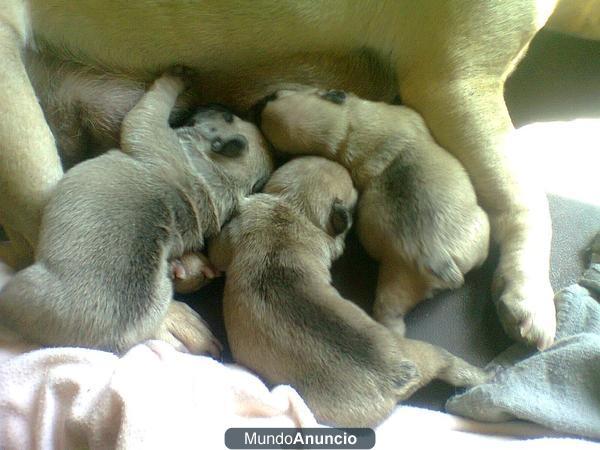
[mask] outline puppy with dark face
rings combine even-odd
[[[357,195],[348,172],[338,164],[319,157],[305,157],[292,160],[277,170],[265,186],[264,193],[252,196],[241,204],[240,211],[209,244],[209,258],[218,269],[226,271],[224,313],[228,340],[235,360],[257,372],[269,382],[290,384],[297,389],[321,422],[347,426],[372,426],[385,418],[397,403],[434,378],[440,378],[457,386],[474,385],[488,378],[485,373],[443,350],[425,343],[402,338],[375,321],[356,305],[343,298],[331,284],[330,270],[331,262],[342,254],[345,236],[350,226]]]
[[[459,162],[435,142],[421,116],[407,107],[367,101],[341,91],[324,91],[309,88],[298,91],[280,91],[264,104],[260,115],[263,132],[276,148],[288,154],[317,154],[337,161],[348,169],[361,195],[358,206],[358,234],[363,245],[371,256],[380,262],[379,276],[374,311],[375,318],[400,334],[404,333],[404,315],[418,303],[438,289],[456,288],[463,284],[464,274],[483,263],[488,254],[489,228],[488,218],[479,205],[469,177]]]
[[[178,259],[185,253],[202,249],[206,238],[216,234],[235,210],[240,199],[262,185],[273,168],[267,145],[256,127],[219,108],[204,108],[198,111],[187,125],[173,130],[168,123],[169,114],[184,85],[180,77],[164,75],[157,80],[123,121],[120,151],[114,150],[73,167],[59,183],[45,210],[35,264],[17,274],[0,293],[0,323],[31,341],[47,345],[74,345],[121,352],[144,340],[154,338],[162,339],[195,353],[208,352],[218,355],[219,345],[199,316],[189,307],[172,299],[173,273],[182,275],[182,268],[190,261]]]

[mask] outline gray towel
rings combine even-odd
[[[600,304],[591,296],[600,294],[600,263],[593,263],[578,283],[559,291],[555,298],[557,309],[557,334],[555,344],[544,352],[533,351],[520,344],[516,344],[501,354],[488,365],[489,369],[497,371],[491,382],[473,388],[448,400],[446,407],[449,412],[478,420],[494,422],[518,419],[528,420],[558,431],[600,439]]]

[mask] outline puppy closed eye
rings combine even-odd
[[[346,94],[344,91],[338,90],[330,90],[320,96],[324,99],[331,102],[340,105],[344,103],[346,99]]]
[[[238,134],[225,139],[220,138],[218,137],[213,140],[211,144],[211,150],[221,155],[229,157],[237,157],[241,155],[248,147],[248,142],[246,138],[242,135]]]
[[[331,210],[330,217],[330,224],[334,237],[346,231],[350,228],[352,221],[352,216],[350,210],[337,198],[333,203]]]

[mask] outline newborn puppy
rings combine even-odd
[[[464,274],[483,263],[488,254],[489,224],[487,216],[477,203],[476,195],[467,174],[459,162],[435,142],[421,116],[407,107],[367,101],[341,91],[320,91],[315,88],[298,91],[280,91],[265,101],[260,115],[263,132],[278,150],[292,154],[316,154],[338,161],[350,171],[354,182],[361,194],[358,206],[358,235],[367,252],[380,263],[377,293],[373,311],[375,319],[404,335],[404,315],[423,299],[430,297],[436,289],[456,288],[463,284]]]
[[[115,150],[75,166],[61,180],[44,212],[36,263],[17,274],[0,293],[0,323],[19,333],[28,340],[52,346],[73,345],[121,352],[146,339],[159,338],[195,353],[208,352],[217,356],[220,346],[199,316],[189,306],[172,300],[172,262],[187,252],[203,249],[206,238],[216,234],[234,211],[240,198],[262,186],[273,167],[266,143],[255,126],[236,117],[221,107],[200,108],[182,128],[171,129],[168,124],[169,114],[179,93],[185,88],[179,77],[167,74],[159,78],[125,118],[122,130],[121,151]]]
[[[343,298],[331,284],[330,269],[332,261],[341,255],[357,196],[348,172],[338,164],[319,157],[305,157],[292,160],[277,170],[269,180],[262,194],[253,195],[242,203],[240,211],[209,245],[209,257],[218,269],[226,271],[224,314],[228,340],[235,360],[255,371],[271,383],[289,383],[297,389],[321,422],[345,426],[373,426],[385,418],[397,403],[434,378],[439,378],[458,386],[478,384],[486,379],[486,373],[443,350],[428,344],[399,337],[377,322],[356,305]]]

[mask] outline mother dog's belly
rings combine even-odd
[[[41,49],[49,49],[63,57],[99,67],[106,71],[150,79],[172,64],[184,64],[202,73],[218,73],[225,77],[256,69],[260,76],[268,79],[273,74],[298,81],[309,71],[311,75],[329,71],[342,78],[352,79],[365,69],[345,62],[326,68],[329,59],[367,50],[385,62],[401,82],[409,73],[432,74],[454,72],[459,66],[461,71],[450,76],[465,78],[471,75],[462,70],[485,71],[492,77],[501,77],[531,36],[546,20],[557,0],[506,0],[502,2],[474,0],[324,0],[311,2],[291,0],[77,0],[30,0],[29,7],[35,41]],[[490,51],[490,44],[503,50],[502,55]],[[353,89],[361,96],[373,97],[361,89]]]
[[[402,82],[412,73],[412,84],[439,77],[468,79],[472,70],[476,77],[485,72],[490,78],[502,79],[525,43],[524,38],[543,15],[532,6],[533,0],[507,0],[503,3],[475,0],[382,0],[376,1],[330,0],[299,2],[295,0],[195,0],[77,0],[30,0],[30,12],[35,42],[40,49],[99,68],[106,73],[124,74],[129,78],[148,81],[170,66],[180,63],[195,69],[199,76],[202,101],[220,101],[243,111],[261,97],[289,84],[301,84],[346,90],[372,100],[391,100]],[[490,41],[505,51],[501,56],[489,51]],[[556,0],[543,0],[550,6]]]
[[[226,70],[239,65],[262,64],[276,57],[305,52],[324,52],[347,51],[367,45],[369,7],[358,8],[352,1],[326,1],[320,2],[274,1],[260,0],[251,2],[230,0],[213,1],[107,0],[32,0],[30,12],[37,43],[85,62],[134,73],[160,69],[176,63],[182,63],[203,70]]]
[[[243,110],[260,98],[277,88],[296,83],[343,89],[374,100],[391,100],[397,92],[397,70],[392,49],[400,34],[399,30],[410,31],[397,9],[404,1],[377,4],[347,0],[309,2],[259,0],[251,2],[231,0],[214,1],[90,0],[31,0],[30,12],[36,47],[60,57],[98,67],[103,71],[148,81],[173,64],[183,64],[196,70],[199,76],[202,101],[218,101]]]

